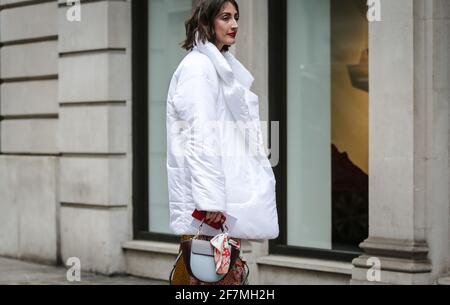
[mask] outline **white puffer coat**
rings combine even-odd
[[[191,225],[193,209],[208,211],[221,211],[238,219],[229,232],[230,237],[254,240],[273,239],[278,236],[279,231],[275,191],[275,178],[269,161],[264,152],[260,122],[258,96],[249,90],[254,79],[244,66],[229,52],[221,52],[210,42],[203,43],[198,41],[193,50],[186,55],[174,73],[171,81],[167,99],[167,165],[171,228],[176,235],[195,234],[197,230]]]

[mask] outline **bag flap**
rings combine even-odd
[[[191,246],[191,250],[192,254],[197,254],[201,255],[214,256],[214,252],[213,247],[209,241],[201,240],[192,240]]]

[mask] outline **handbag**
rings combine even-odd
[[[230,265],[227,274],[217,274],[216,269],[216,264],[214,258],[214,248],[209,240],[199,240],[200,232],[204,222],[203,220],[196,235],[192,239],[181,242],[181,250],[176,260],[173,268],[170,274],[169,279],[170,284],[172,284],[172,279],[175,268],[182,255],[183,256],[186,268],[189,274],[189,275],[202,282],[209,283],[216,283],[224,279],[235,263],[240,253],[240,249],[231,244]],[[223,226],[221,226],[222,233],[224,231]],[[248,279],[248,272],[246,277]]]

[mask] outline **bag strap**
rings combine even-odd
[[[245,278],[246,279],[242,280],[241,285],[249,285],[248,280],[250,272],[250,270],[246,262],[247,261],[243,261],[244,267],[246,268],[243,268],[247,271],[246,274]]]
[[[198,229],[197,234],[191,239],[198,239],[198,236],[200,236],[200,233],[204,223],[205,223],[205,218],[204,218],[201,223]],[[220,227],[223,234],[225,231],[223,224],[220,225]],[[226,227],[228,231],[228,228],[225,224],[225,229]]]
[[[169,276],[169,285],[172,285],[174,271],[175,271],[177,264],[180,259],[182,255],[182,251],[180,251],[176,259],[171,272]]]

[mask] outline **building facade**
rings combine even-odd
[[[446,0],[241,0],[238,42],[230,51],[256,76],[252,91],[258,94],[266,146],[277,180],[277,201],[280,220],[280,237],[263,243],[245,242],[242,249],[251,269],[250,284],[348,284],[377,283],[400,284],[444,284],[449,282],[450,255],[449,102],[450,3]],[[184,35],[184,23],[195,1],[185,0],[48,1],[0,0],[0,255],[49,264],[65,264],[72,256],[80,259],[82,269],[110,275],[123,273],[166,280],[178,251],[178,238],[170,233],[167,195],[165,109],[166,95],[171,75],[186,52],[179,47]]]

